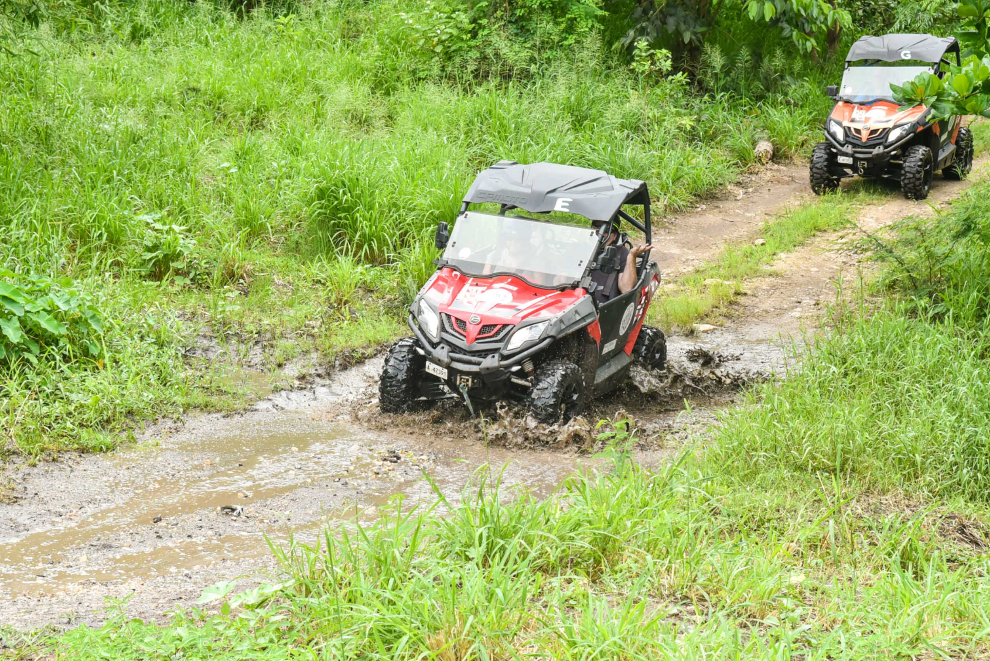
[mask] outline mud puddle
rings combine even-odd
[[[241,576],[258,577],[276,570],[268,543],[283,544],[291,537],[312,544],[325,526],[336,528],[355,518],[370,523],[396,496],[404,498],[404,507],[433,504],[436,498],[425,473],[454,504],[481,465],[500,471],[505,485],[524,487],[538,496],[548,495],[566,478],[598,461],[588,453],[604,446],[599,420],[628,421],[642,441],[637,455],[644,464],[658,463],[678,450],[693,432],[710,426],[716,409],[731,402],[732,388],[702,388],[688,393],[699,410],[685,419],[680,391],[664,398],[631,386],[607,399],[594,402],[585,417],[563,428],[534,425],[517,406],[488,411],[485,424],[471,418],[463,405],[450,405],[419,415],[385,416],[376,411],[377,380],[382,364],[379,357],[302,390],[274,393],[239,416],[203,415],[178,423],[162,423],[140,435],[139,444],[104,456],[88,456],[9,470],[19,502],[0,506],[0,622],[22,628],[54,625],[98,624],[106,619],[105,601],[127,599],[126,612],[134,617],[161,618],[177,605],[190,606],[207,585]],[[675,345],[671,365],[696,377],[725,365],[679,356]]]
[[[453,503],[481,465],[504,468],[503,481],[544,496],[583,465],[579,453],[500,448],[398,424],[390,429],[367,429],[351,420],[352,402],[373,393],[381,362],[371,361],[344,373],[332,384],[273,396],[238,416],[204,415],[177,425],[164,424],[143,434],[138,445],[106,456],[88,456],[9,471],[21,500],[0,507],[0,623],[31,629],[51,622],[61,626],[105,621],[105,599],[126,599],[129,616],[158,619],[177,605],[190,605],[209,584],[243,575],[255,576],[273,568],[268,541],[283,543],[291,536],[311,544],[324,526],[337,527],[354,518],[371,522],[394,497],[402,496],[405,506],[433,504],[435,497],[425,472]]]

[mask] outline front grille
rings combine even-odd
[[[480,328],[475,341],[472,345],[465,345],[462,338],[466,338],[467,332],[467,322],[444,312],[442,318],[443,327],[449,337],[460,340],[459,344],[467,351],[477,351],[490,352],[498,349],[501,342],[515,326],[509,324],[485,324]]]
[[[875,129],[871,129],[869,138],[865,141],[861,139],[858,130],[854,132],[853,128],[860,128],[856,127],[845,126],[845,132],[847,141],[853,145],[858,146],[875,146],[884,144],[889,133],[890,128]]]

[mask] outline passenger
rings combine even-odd
[[[596,285],[593,294],[599,303],[604,303],[634,288],[637,282],[636,261],[638,257],[653,248],[651,244],[644,244],[630,249],[620,243],[616,246],[622,268],[618,273],[606,273],[599,269],[594,270],[591,274],[591,279]],[[608,235],[601,244],[600,251],[609,246],[614,245],[619,241],[619,222],[617,216],[607,221],[592,221],[593,227],[597,230],[608,224]]]

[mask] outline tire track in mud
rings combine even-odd
[[[376,385],[382,359],[374,359],[298,390],[273,394],[236,416],[199,415],[156,425],[140,434],[138,443],[105,456],[71,456],[60,462],[7,468],[18,502],[0,505],[0,623],[26,629],[46,625],[98,624],[106,619],[103,600],[128,598],[128,615],[159,620],[177,605],[190,607],[206,585],[244,575],[252,582],[277,570],[264,537],[283,544],[291,537],[312,544],[325,526],[338,527],[354,519],[370,521],[397,495],[409,505],[433,503],[431,487],[422,476],[425,471],[454,503],[479,466],[505,467],[503,481],[546,495],[570,474],[595,462],[582,451],[595,445],[591,422],[632,417],[643,438],[637,459],[646,464],[664,461],[693,434],[706,431],[721,408],[732,404],[739,385],[786,371],[788,352],[819,324],[823,302],[834,300],[834,278],[857,269],[863,256],[845,249],[842,233],[820,236],[773,264],[776,274],[751,281],[721,327],[696,337],[670,337],[668,373],[635,375],[632,386],[592,405],[583,425],[547,430],[512,412],[487,412],[494,421],[483,429],[458,405],[416,415],[386,416],[377,413]],[[711,256],[727,242],[749,239],[771,215],[809,195],[806,167],[794,165],[774,168],[743,181],[742,194],[674,218],[657,234],[661,265],[678,273]],[[926,205],[905,201],[893,190],[888,201],[861,208],[861,224],[872,231],[912,213],[930,212]],[[938,203],[956,196],[968,183],[938,181],[931,198]]]

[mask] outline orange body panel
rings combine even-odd
[[[885,101],[879,101],[866,105],[861,105],[848,102],[840,102],[835,105],[830,117],[848,127],[859,137],[864,140],[880,130],[893,127],[904,122],[916,120],[926,111],[925,107],[920,105],[902,111],[896,103]]]

